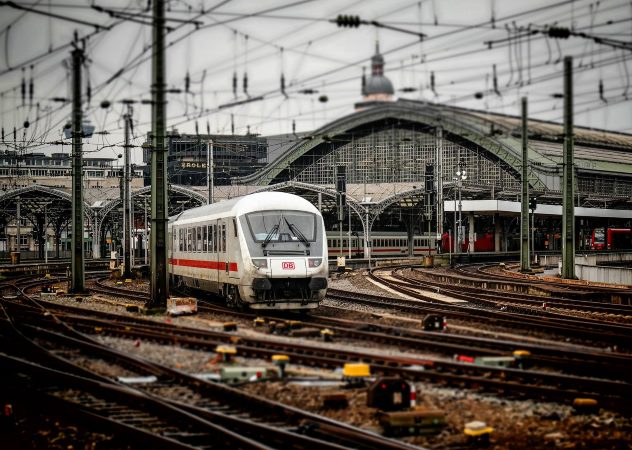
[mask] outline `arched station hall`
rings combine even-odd
[[[232,185],[215,186],[215,201],[260,190],[282,190],[303,196],[319,207],[323,213],[330,235],[330,247],[352,256],[368,256],[367,241],[371,240],[373,249],[386,246],[399,247],[398,255],[423,254],[438,247],[437,236],[448,235],[454,243],[460,202],[462,230],[457,248],[467,252],[510,252],[519,250],[521,147],[520,118],[410,100],[366,101],[357,112],[334,121],[310,133],[266,137],[271,162],[251,176],[232,179]],[[592,230],[601,227],[630,227],[632,220],[632,135],[575,127],[575,186],[576,250],[589,250]],[[0,192],[1,215],[5,256],[16,247],[18,214],[21,222],[20,247],[24,255],[41,259],[47,240],[49,257],[69,257],[71,201],[69,192],[36,184]],[[560,124],[531,120],[528,124],[530,197],[536,197],[534,244],[537,251],[560,250],[562,152],[563,130]],[[107,257],[110,249],[120,250],[122,231],[122,208],[118,187],[112,187],[110,192],[87,193],[84,206],[86,228],[84,232],[86,256]],[[150,186],[132,191],[135,263],[145,262],[145,226],[151,213]],[[204,186],[179,186],[172,183],[169,188],[169,214],[204,204],[209,194]],[[335,177],[344,170],[346,185],[346,202],[341,230],[338,214]],[[458,180],[456,174],[464,171],[468,177]]]
[[[460,249],[465,252],[518,252],[520,244],[521,145],[521,119],[515,116],[495,114],[411,100],[400,100],[393,102],[366,102],[359,111],[334,121],[311,133],[276,137],[289,142],[265,168],[250,176],[233,180],[233,184],[246,184],[248,191],[277,189],[296,193],[309,199],[321,209],[332,237],[330,247],[343,248],[343,254],[360,253],[367,256],[367,239],[370,232],[374,248],[385,242],[376,241],[376,236],[399,236],[407,238],[402,254],[424,253],[428,246],[435,248],[441,235],[454,239],[455,223],[461,223]],[[630,227],[632,219],[632,135],[575,127],[574,132],[576,250],[589,249],[592,230],[601,227]],[[528,174],[530,197],[536,199],[533,238],[535,250],[560,250],[563,127],[557,123],[529,120],[528,125]],[[346,182],[346,203],[341,234],[336,197],[336,177],[343,172]],[[420,246],[411,239],[414,234],[430,237]],[[361,250],[350,250],[357,235],[360,239]]]

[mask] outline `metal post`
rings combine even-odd
[[[521,272],[531,272],[529,251],[530,247],[529,242],[529,196],[528,173],[528,128],[527,119],[528,115],[527,108],[527,98],[522,96],[522,169],[521,173],[522,180],[521,203],[521,249],[520,254]]]
[[[148,225],[147,218],[148,220],[147,213],[147,198],[148,197],[144,196],[144,234],[143,238],[144,258],[144,264],[147,265],[148,263]]]
[[[44,207],[44,224],[43,228],[44,240],[44,248],[45,264],[49,263],[48,262],[48,249],[47,228],[47,204],[45,204]]]
[[[348,256],[350,260],[352,256],[351,243],[351,208],[349,208],[348,219]]]
[[[450,247],[454,246],[454,254],[458,253],[458,249],[457,245],[459,233],[459,230],[457,222],[457,186],[455,186],[454,191],[454,213],[453,211],[454,217],[454,241],[450,241]]]
[[[436,177],[436,205],[437,209],[436,213],[437,225],[437,234],[440,239],[443,234],[444,201],[443,200],[443,182],[442,178],[443,174],[442,169],[443,143],[442,128],[437,126],[436,133],[437,145],[435,179]]]
[[[15,251],[19,254],[21,250],[21,206],[20,199],[21,198],[17,197],[16,204],[16,218],[17,222],[16,227],[16,249]]]
[[[573,149],[574,145],[573,138],[573,101],[572,68],[573,61],[572,57],[568,56],[564,58],[564,137],[563,160],[563,201],[562,224],[562,243],[563,247],[562,254],[562,278],[569,279],[575,279],[575,230],[574,207],[574,162]]]
[[[150,298],[146,305],[148,309],[157,309],[164,310],[169,296],[169,280],[167,272],[167,223],[168,219],[167,200],[168,190],[166,145],[165,147],[166,127],[165,68],[165,0],[155,0],[153,6],[153,52],[152,63],[152,113],[153,119],[151,164],[152,168],[151,173],[151,233],[150,237],[151,253],[151,275]]]
[[[124,212],[124,236],[123,240],[124,264],[123,278],[131,278],[131,226],[132,222],[131,217],[130,167],[130,144],[131,112],[131,107],[129,104],[127,113],[123,116],[125,124],[124,139],[125,139],[124,150],[123,192]]]
[[[458,185],[458,195],[459,199],[458,204],[458,220],[459,224],[458,235],[458,242],[459,254],[462,250],[461,242],[463,238],[462,219],[462,182],[459,178]]]
[[[214,203],[214,154],[214,144],[212,140],[209,140],[207,144],[207,178],[208,200],[208,204]]]
[[[368,206],[365,207],[366,221],[366,226],[367,246],[368,268],[371,269],[371,254],[372,250],[371,239],[370,231],[369,212]]]
[[[72,131],[72,208],[71,271],[71,293],[81,293],[85,291],[83,238],[84,228],[83,193],[82,139],[82,116],[81,75],[84,53],[82,49],[77,47],[72,52],[73,72]]]

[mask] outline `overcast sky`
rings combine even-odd
[[[630,86],[632,50],[597,43],[587,38],[551,39],[540,33],[527,37],[526,29],[539,30],[555,25],[618,42],[632,42],[632,2],[626,0],[586,1],[438,0],[414,1],[392,0],[321,0],[311,1],[194,0],[169,2],[168,17],[189,22],[169,21],[167,72],[169,87],[184,90],[187,72],[191,80],[189,93],[169,94],[168,127],[194,133],[196,120],[200,132],[231,133],[231,113],[237,135],[249,131],[265,135],[291,132],[294,120],[297,132],[311,130],[353,111],[353,104],[360,99],[360,80],[363,66],[368,70],[377,39],[386,62],[386,74],[394,84],[397,97],[417,99],[515,115],[519,113],[519,98],[527,95],[531,117],[562,121],[562,100],[553,96],[563,91],[561,57],[571,54],[575,63],[575,125],[632,133],[632,90]],[[0,145],[0,149],[12,149],[13,127],[17,125],[19,142],[26,132],[26,151],[63,151],[61,146],[51,146],[70,117],[70,104],[50,101],[55,97],[70,98],[68,59],[74,30],[86,39],[87,67],[92,93],[91,102],[85,104],[85,115],[99,131],[108,131],[85,142],[88,155],[114,157],[121,152],[123,99],[150,100],[151,62],[151,27],[140,22],[150,23],[146,0],[96,0],[93,4],[128,14],[122,19],[94,10],[89,0],[17,0],[17,4],[65,17],[111,28],[106,30],[3,6],[0,10],[0,81],[3,127],[11,146]],[[351,14],[427,35],[423,41],[414,35],[365,25],[350,29],[327,22],[340,14]],[[138,104],[134,106],[134,143],[140,145],[150,128],[150,106]],[[33,63],[35,106],[22,105],[21,84],[23,64],[27,87]],[[251,96],[265,99],[233,107],[218,109],[222,105]],[[497,66],[497,93],[493,91],[492,65]],[[280,91],[280,74],[284,73],[287,98]],[[233,95],[232,80],[234,72],[238,78],[237,98]],[[243,91],[243,74],[248,76],[248,95]],[[112,102],[108,110],[98,107],[103,99]],[[435,73],[435,90],[430,89],[430,73]],[[299,92],[306,89],[316,90],[314,95]],[[134,159],[140,162],[140,149],[136,149]],[[30,128],[23,130],[24,120],[29,120]],[[402,93],[401,88],[413,88],[412,92]]]

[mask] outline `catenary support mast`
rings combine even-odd
[[[165,142],[166,134],[165,63],[165,0],[155,0],[153,6],[153,30],[152,83],[152,129],[151,174],[151,223],[150,246],[151,257],[150,266],[151,272],[150,299],[146,308],[156,310],[165,309],[169,293],[167,266],[167,223],[168,219],[167,200],[167,159]]]

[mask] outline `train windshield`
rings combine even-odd
[[[261,212],[247,214],[246,217],[250,230],[255,241],[263,244],[283,242],[302,242],[309,246],[309,242],[314,242],[316,238],[316,216],[310,213],[297,211],[263,211]]]
[[[594,230],[594,242],[597,243],[604,243],[605,241],[605,232],[603,228],[598,228]]]

